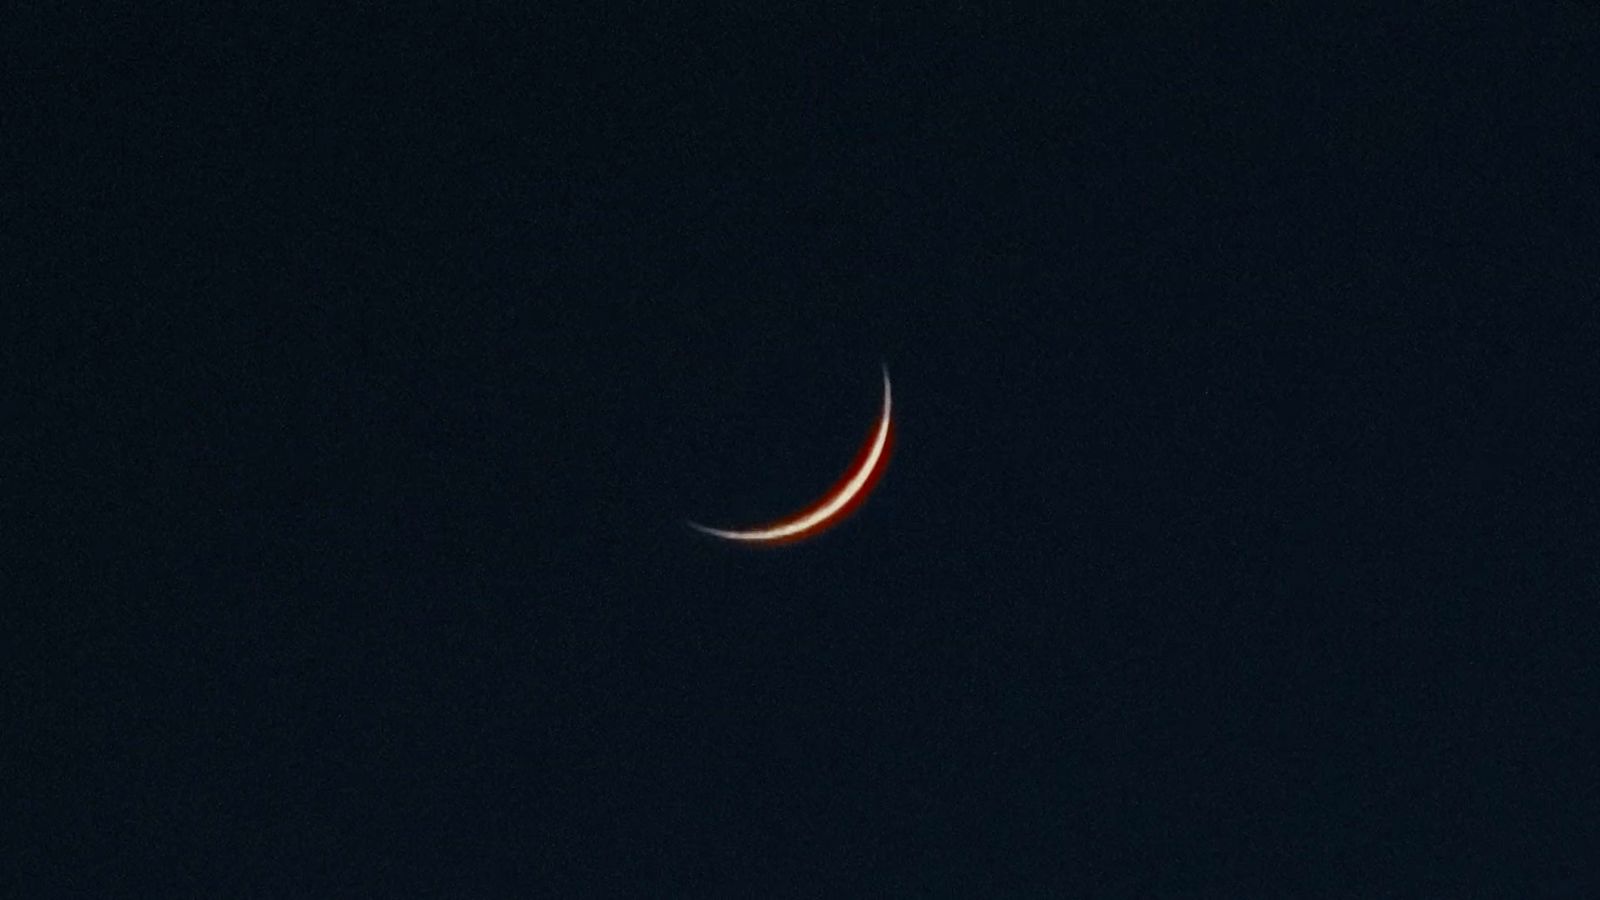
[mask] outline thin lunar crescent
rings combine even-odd
[[[721,529],[690,522],[690,526],[703,533],[728,540],[753,543],[781,543],[800,540],[813,535],[836,523],[862,502],[881,473],[887,460],[892,431],[891,420],[892,403],[889,376],[885,365],[883,371],[883,400],[880,418],[874,432],[855,463],[837,485],[819,501],[798,513],[763,526],[747,529]]]

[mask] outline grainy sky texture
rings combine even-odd
[[[969,4],[784,11],[449,6],[427,13],[202,9],[180,22],[53,6],[10,16],[4,122],[7,423],[0,435],[11,681],[5,818],[19,834],[0,880],[16,896],[1590,897],[1600,895],[1593,762],[1600,514],[1594,493],[1600,304],[1600,21],[1589,5],[1538,2],[1212,13],[1188,5],[1069,4],[1026,15]],[[763,552],[706,539],[683,522],[756,523],[812,502],[857,452],[881,400],[881,362],[894,375],[895,456],[866,506],[817,540]]]

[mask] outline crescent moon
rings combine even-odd
[[[705,534],[732,541],[762,544],[775,544],[793,542],[813,536],[841,521],[862,503],[883,472],[889,454],[892,432],[891,415],[892,403],[889,377],[886,364],[883,368],[883,397],[881,415],[874,431],[845,475],[823,498],[800,512],[768,524],[747,529],[719,529],[692,522],[686,524]]]

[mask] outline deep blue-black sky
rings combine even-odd
[[[25,755],[6,878],[22,896],[1594,896],[1595,778],[1596,351],[1600,351],[1600,14],[1578,2],[1283,12],[1077,4],[1023,14],[964,3],[829,11],[548,9],[290,12],[207,9],[176,23],[111,12],[25,11],[11,31],[9,226],[0,230],[11,331],[3,477],[17,503],[8,533],[16,732]],[[885,363],[895,383],[896,448],[884,478],[858,514],[815,540],[763,552],[715,541],[683,524],[757,524],[806,505],[839,476],[874,425]]]

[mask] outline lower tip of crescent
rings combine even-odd
[[[685,520],[685,524],[689,527],[699,532],[709,535],[726,538],[735,536],[733,533],[694,522]]]

